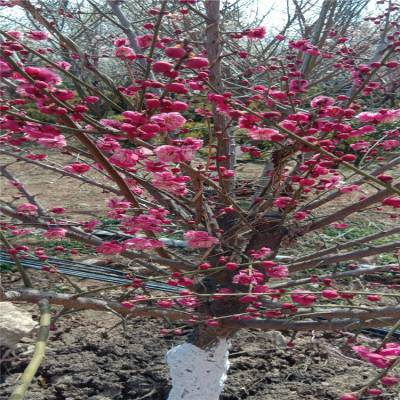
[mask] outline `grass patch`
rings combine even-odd
[[[7,272],[16,272],[17,270],[16,266],[12,264],[4,263],[5,264],[0,263],[0,273]]]
[[[87,246],[78,241],[70,240],[43,240],[38,237],[37,236],[38,240],[36,244],[35,242],[35,247],[43,247],[47,255],[58,258],[63,259],[70,259],[72,258],[69,251],[74,249],[78,250],[80,254],[90,254],[94,253],[93,247]],[[63,246],[66,251],[59,251],[55,250],[55,246]]]
[[[322,232],[316,232],[312,235],[308,236],[306,240],[300,238],[290,249],[288,248],[283,254],[291,255],[295,256],[299,254],[304,255],[323,249],[346,243],[352,241],[390,229],[391,226],[386,222],[364,220],[348,221],[349,226],[344,229],[337,229],[331,226],[327,226]],[[378,246],[394,242],[400,240],[400,234],[396,234],[374,240],[365,244],[356,245],[345,250],[342,252],[349,252],[353,250],[364,248],[367,245],[373,245]],[[395,255],[389,254],[377,255],[380,263],[393,263],[398,261]]]

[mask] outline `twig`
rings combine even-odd
[[[28,274],[22,266],[20,262],[18,257],[12,252],[11,251],[10,255],[13,259],[18,269],[19,273],[20,273],[25,287],[28,288],[32,288],[33,286]],[[14,248],[3,233],[3,232],[0,231],[0,239],[8,250],[14,250]]]
[[[43,360],[45,355],[45,351],[50,329],[50,309],[48,299],[43,299],[39,301],[40,315],[40,327],[38,337],[33,355],[31,360],[24,372],[17,386],[14,390],[10,397],[10,400],[21,400],[25,397],[27,390]]]
[[[154,30],[153,36],[150,48],[145,71],[144,80],[147,80],[150,75],[151,71],[151,67],[152,59],[156,46],[159,31],[160,31],[162,19],[166,9],[167,5],[167,1],[163,1],[161,5],[158,17],[155,25]],[[141,111],[143,106],[144,98],[146,90],[144,87],[140,93],[140,97],[138,103],[138,110]]]
[[[399,364],[400,364],[400,357],[397,358],[397,359],[381,372],[378,374],[369,382],[357,392],[358,397],[356,398],[361,398],[366,391],[371,387],[375,385],[380,379],[388,374],[388,372]]]
[[[60,305],[67,309],[102,311],[108,311],[112,310],[120,315],[132,317],[142,317],[144,316],[158,318],[163,317],[167,317],[173,320],[182,320],[187,319],[190,313],[182,311],[174,310],[155,309],[143,306],[138,306],[132,309],[128,309],[116,301],[107,301],[94,298],[80,296],[78,297],[74,294],[63,294],[52,292],[46,292],[30,289],[14,289],[4,293],[0,298],[0,301],[22,302],[33,303],[38,303],[43,299],[47,300],[50,304]]]

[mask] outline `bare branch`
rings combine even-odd
[[[111,310],[123,316],[130,317],[141,317],[168,318],[172,320],[184,319],[188,318],[188,313],[182,311],[153,309],[149,307],[145,307],[139,306],[133,309],[129,309],[123,306],[119,302],[113,301],[108,301],[87,297],[82,297],[75,294],[63,294],[52,292],[43,292],[38,290],[28,289],[13,289],[2,294],[0,301],[22,302],[33,303],[37,303],[42,300],[47,300],[49,304],[62,306],[65,308],[84,310],[102,311],[108,312]]]
[[[397,315],[397,318],[383,318],[360,321],[352,318],[344,319],[336,319],[328,321],[309,321],[293,322],[285,320],[274,319],[262,320],[252,319],[254,320],[228,321],[224,323],[225,326],[239,328],[245,328],[267,330],[276,330],[283,331],[287,330],[294,331],[324,331],[357,330],[373,327],[382,327],[389,326],[396,322],[400,315]]]
[[[334,264],[335,263],[352,260],[358,260],[362,258],[378,254],[393,252],[400,249],[400,242],[395,242],[393,243],[387,244],[379,246],[370,246],[364,249],[358,250],[352,252],[335,255],[328,257],[323,257],[302,262],[296,263],[289,265],[290,272],[297,272],[305,270],[312,268],[316,268]]]

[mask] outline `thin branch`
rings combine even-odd
[[[380,266],[368,268],[360,268],[353,270],[342,272],[337,273],[337,272],[322,275],[318,275],[318,279],[321,281],[326,278],[337,279],[366,275],[392,270],[396,265],[386,265],[384,266]],[[271,286],[272,289],[288,288],[303,285],[312,282],[313,278],[309,277],[311,278],[306,278],[294,280],[287,281],[287,282]]]
[[[382,318],[365,321],[359,321],[351,318],[345,319],[340,319],[329,321],[304,321],[294,322],[276,319],[260,320],[255,319],[251,320],[230,321],[224,322],[224,326],[236,328],[245,328],[267,330],[275,330],[282,331],[286,330],[295,331],[326,331],[349,330],[357,330],[372,327],[383,327],[390,326],[398,321],[398,317],[396,318]]]
[[[311,254],[298,258],[296,262],[300,262],[316,258],[320,258],[323,256],[349,248],[372,241],[389,236],[400,233],[400,226],[370,235],[351,241],[347,241],[344,243],[338,244],[329,248],[325,249],[321,249]]]
[[[45,354],[46,346],[49,335],[51,318],[50,315],[50,309],[48,299],[43,298],[38,301],[40,312],[40,321],[39,323],[40,327],[38,335],[38,339],[36,343],[34,352],[31,360],[24,372],[16,387],[10,396],[10,400],[23,400],[30,385],[34,377],[44,358]]]
[[[19,259],[17,255],[15,255],[15,253],[11,251],[9,254],[11,256],[15,263],[22,278],[25,287],[28,288],[32,288],[33,286],[29,276],[21,264]],[[8,250],[16,250],[8,240],[4,234],[0,230],[0,240],[5,246]]]
[[[320,199],[316,199],[310,203],[305,205],[300,209],[305,210],[303,209],[311,210],[315,209],[321,206],[325,205],[329,202],[345,194],[343,191],[338,190],[334,192],[327,195],[327,196]],[[400,157],[396,157],[385,164],[380,166],[370,173],[373,176],[377,176],[382,173],[389,170],[394,167],[400,164]],[[360,185],[365,183],[365,178],[362,178],[350,183],[356,185]]]
[[[116,301],[109,301],[87,297],[82,297],[78,295],[67,294],[63,294],[52,292],[43,292],[38,290],[28,289],[14,289],[4,293],[0,299],[2,301],[37,303],[44,299],[53,305],[60,305],[67,309],[91,310],[96,311],[105,311],[109,312],[111,310],[123,316],[136,317],[143,317],[168,318],[172,320],[187,319],[189,314],[183,311],[154,309],[143,306],[139,306],[132,309],[128,309]]]
[[[38,208],[38,212],[41,216],[45,215],[45,210],[41,204],[37,201],[36,196],[32,195],[25,187],[25,185],[18,180],[7,168],[5,165],[0,167],[1,176],[3,176],[11,182],[16,183],[16,186],[19,192],[32,204],[36,205]]]
[[[334,264],[335,263],[352,260],[356,260],[373,255],[386,253],[395,251],[400,249],[400,242],[395,242],[393,243],[387,244],[379,246],[371,246],[365,249],[357,250],[352,252],[315,259],[310,260],[289,265],[289,272],[297,272],[305,270]]]
[[[147,63],[143,80],[147,80],[150,75],[151,71],[151,67],[152,59],[156,46],[158,38],[158,34],[161,28],[161,23],[167,6],[167,2],[168,1],[164,0],[161,5],[158,17],[155,25],[154,30],[152,41],[150,47],[149,54],[147,59]],[[147,89],[143,88],[140,94],[138,105],[138,110],[141,111],[143,106],[144,98],[146,90]]]
[[[384,200],[385,198],[390,196],[391,191],[387,189],[385,190],[379,191],[375,194],[361,201],[354,203],[349,206],[335,212],[315,222],[313,222],[301,228],[302,232],[308,232],[312,231],[317,230],[332,223],[336,221],[341,220],[350,215],[356,212],[358,212],[366,208]],[[400,183],[393,186],[397,189],[400,189]]]
[[[41,168],[49,170],[61,175],[64,176],[79,180],[87,184],[95,186],[107,191],[114,193],[121,196],[121,191],[111,186],[105,185],[97,182],[91,179],[79,174],[70,173],[60,168],[50,165],[42,163],[38,161],[27,158],[23,156],[18,153],[13,153],[9,151],[0,149],[0,154],[2,154],[13,157],[18,160],[31,164],[35,165]]]

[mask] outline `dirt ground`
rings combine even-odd
[[[88,185],[70,177],[63,177],[59,174],[25,162],[18,161],[13,163],[7,168],[11,173],[24,184],[31,194],[36,196],[36,198],[44,207],[49,209],[55,207],[62,206],[68,209],[68,214],[74,216],[78,219],[86,219],[85,215],[94,215],[106,209],[106,199],[114,195],[108,193],[104,193],[103,189]],[[14,199],[16,205],[26,201],[23,199],[18,199],[18,191],[8,183],[5,179],[0,177],[0,190],[1,198],[8,201]],[[46,161],[50,165],[63,169],[63,166],[76,161],[76,159],[68,155],[52,154],[50,153]],[[89,178],[94,178],[104,184],[110,184],[107,179],[94,172],[90,171],[86,176]],[[10,157],[2,157],[2,163],[7,163],[14,160]]]
[[[164,359],[165,351],[185,338],[163,338],[158,334],[159,324],[155,321],[134,320],[130,322],[125,336],[120,328],[107,334],[107,330],[117,322],[116,317],[86,312],[82,315],[66,317],[51,335],[45,360],[25,400],[137,400],[142,399],[165,400],[169,391],[168,370]],[[345,390],[355,389],[367,379],[371,372],[367,366],[340,353],[327,339],[319,339],[312,342],[311,338],[299,337],[295,348],[277,347],[265,332],[241,332],[232,342],[229,376],[222,400],[276,400],[280,399],[295,400],[302,398],[309,400],[336,399]],[[7,399],[12,388],[28,362],[28,357],[22,358],[17,356],[13,361],[4,363],[0,399]],[[384,399],[395,399],[395,394]]]
[[[81,313],[71,314],[59,319],[50,335],[45,359],[29,389],[26,400],[165,400],[170,389],[165,354],[168,349],[186,340],[186,335],[164,337],[160,335],[161,322],[155,320],[133,319],[128,321],[125,333],[121,326],[113,328],[120,320],[111,314],[86,311]],[[249,330],[239,332],[232,340],[228,378],[221,400],[300,400],[337,400],[341,393],[357,389],[369,380],[375,373],[367,364],[356,358],[346,343],[346,337],[336,334],[299,335],[295,340],[295,346],[290,348],[276,340],[272,333]],[[3,355],[1,366],[0,400],[6,400],[30,359],[35,337],[23,339],[14,354]],[[17,273],[5,272],[2,283],[6,289],[19,285]],[[45,287],[47,278],[42,274],[31,272],[36,282]],[[20,305],[26,309],[38,320],[38,308],[34,305]],[[393,391],[383,398],[374,397],[377,400],[398,400],[398,395]],[[360,340],[372,346],[377,345],[377,339],[361,336]],[[79,281],[81,286],[92,287],[93,281]],[[286,334],[285,341],[290,340]]]

